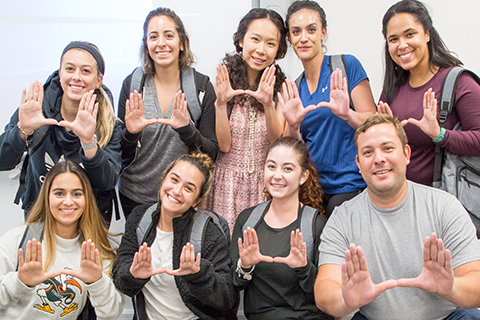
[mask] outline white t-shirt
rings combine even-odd
[[[176,286],[174,276],[163,273],[153,276],[147,283],[142,290],[146,301],[146,312],[149,319],[181,320],[186,319],[199,319],[184,303]],[[152,261],[152,269],[162,268],[173,269],[172,262],[173,232],[165,232],[156,227],[157,235],[151,247]]]

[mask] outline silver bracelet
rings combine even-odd
[[[94,139],[91,143],[85,144],[81,142],[81,145],[83,149],[87,151],[90,150],[94,149],[97,144],[97,137],[95,133],[94,135]]]
[[[252,279],[252,275],[251,274],[254,270],[255,269],[255,265],[252,266],[250,270],[250,271],[247,272],[243,270],[243,269],[241,266],[241,260],[239,257],[237,264],[236,272],[238,276],[244,279],[249,281]]]

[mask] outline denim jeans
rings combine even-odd
[[[479,320],[480,318],[480,310],[476,309],[468,309],[458,308],[444,319],[445,320]],[[351,320],[369,320],[359,312],[357,312]]]

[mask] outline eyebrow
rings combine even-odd
[[[80,67],[83,67],[81,68],[85,67],[96,68],[93,65],[89,64],[83,64],[85,65],[80,65]],[[65,64],[66,65],[78,66],[76,64],[72,62],[66,61]]]
[[[296,167],[294,163],[292,162],[285,162],[280,164],[283,166],[287,165],[291,165],[295,167]],[[277,164],[274,160],[270,159],[267,159],[266,161],[267,163],[269,162],[273,162],[271,163]]]
[[[191,186],[193,186],[196,190],[197,188],[197,187],[193,182],[187,181],[186,183]],[[181,178],[177,173],[173,172],[171,172],[171,175],[173,175],[179,179],[181,179]]]
[[[256,32],[253,32],[249,35],[254,36],[256,36],[260,38],[265,38],[262,35]],[[268,38],[267,40],[271,40],[278,41],[278,38],[274,37],[270,37],[272,38]]]
[[[64,191],[67,189],[61,188],[55,188],[51,190],[53,191],[51,192],[56,191]],[[83,193],[83,189],[81,188],[77,188],[72,190],[73,191],[82,191]]]
[[[408,33],[410,31],[415,31],[416,33],[417,29],[411,27],[409,28],[408,28],[402,32],[400,33],[403,34]],[[390,36],[389,34],[387,38],[390,39],[392,37],[398,36],[395,34],[391,34]]]

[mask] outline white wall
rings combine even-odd
[[[252,0],[182,0],[99,0],[85,0],[80,3],[61,0],[35,0],[14,1],[0,0],[0,41],[2,48],[0,52],[0,95],[2,103],[0,110],[0,127],[6,124],[19,103],[22,88],[37,78],[42,83],[52,71],[58,68],[61,51],[70,40],[88,40],[98,45],[106,60],[105,82],[114,93],[116,100],[123,79],[138,63],[138,54],[142,33],[143,20],[150,10],[161,5],[174,9],[182,19],[190,35],[193,51],[197,58],[196,68],[214,79],[216,66],[225,53],[233,50],[232,37],[239,20],[250,8]],[[368,73],[375,99],[380,95],[383,73],[383,38],[381,34],[381,20],[385,11],[396,1],[376,0],[324,0],[319,2],[326,12],[328,25],[327,53],[352,53],[358,57]],[[447,0],[426,0],[437,29],[451,50],[455,51],[468,68],[480,73],[480,40],[480,31],[477,15],[480,10],[480,1],[458,0],[454,2]],[[23,221],[23,212],[12,203],[17,185],[16,181],[8,179],[9,172],[2,172],[0,176],[0,205],[4,208],[1,212],[0,234]],[[290,48],[287,57],[279,63],[290,78],[295,78],[302,69],[301,64]],[[260,0],[260,6],[272,8],[284,16],[291,0]]]

